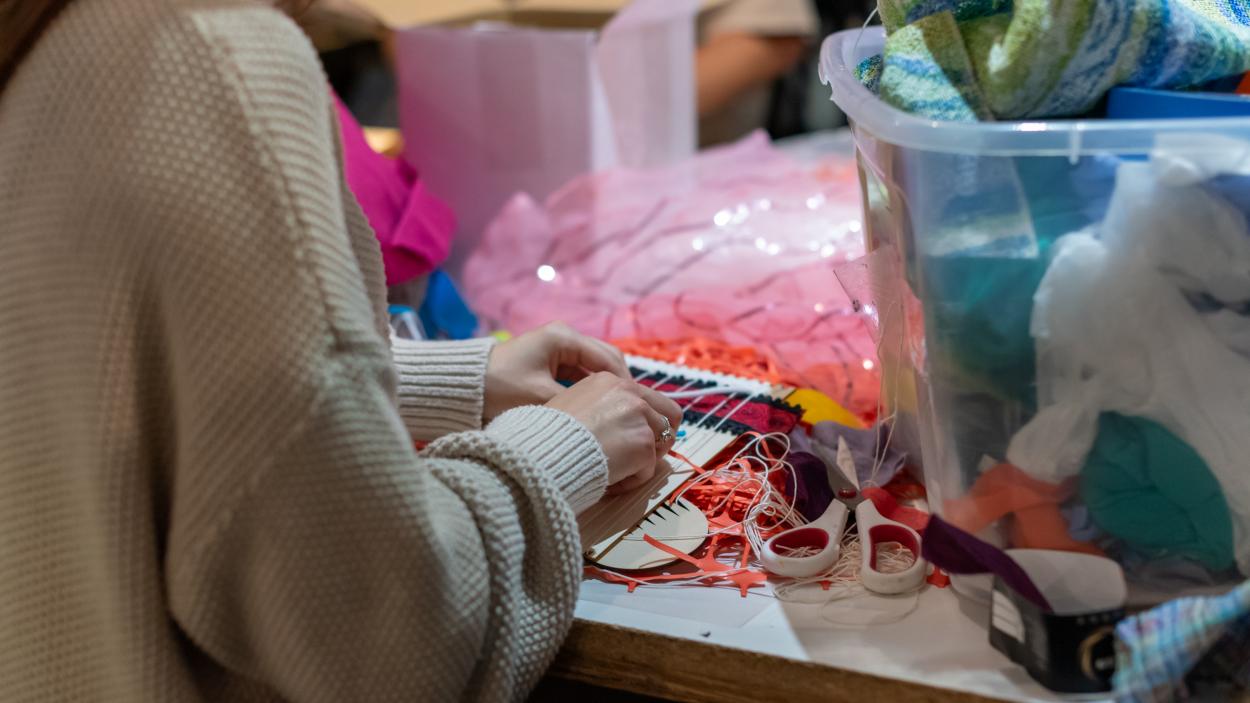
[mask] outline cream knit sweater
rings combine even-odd
[[[291,22],[273,10],[240,0],[75,0],[51,27],[0,98],[0,701],[420,701],[517,699],[539,678],[569,626],[581,570],[574,514],[602,494],[607,464],[592,434],[566,415],[544,408],[514,409],[479,431],[487,343],[387,345],[381,263],[374,239],[341,177],[326,83],[310,45]],[[449,434],[418,455],[411,440]]]

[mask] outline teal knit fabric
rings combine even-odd
[[[1081,494],[1095,523],[1106,532],[1146,555],[1181,555],[1195,559],[1214,571],[1221,571],[1234,566],[1232,522],[1226,500],[1218,482],[1203,459],[1190,447],[1161,425],[1144,418],[1105,413],[1100,416],[1098,435],[1081,474]]]
[[[887,33],[877,91],[884,101],[901,109],[935,119],[961,121],[1069,116],[1089,112],[1112,86],[1123,85],[1153,88],[1185,88],[1250,70],[1250,8],[1245,0],[882,0],[878,3]]]

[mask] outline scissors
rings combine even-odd
[[[926,577],[927,565],[921,558],[921,538],[915,530],[901,523],[882,516],[872,501],[865,498],[860,492],[853,458],[844,441],[839,441],[836,467],[826,462],[826,475],[836,495],[827,510],[816,520],[808,524],[779,533],[766,542],[760,556],[764,568],[777,575],[798,578],[812,577],[828,571],[838,560],[842,538],[849,514],[853,511],[862,549],[862,562],[859,578],[865,588],[875,593],[891,595],[906,593],[918,588]],[[876,569],[878,546],[892,541],[911,551],[915,560],[906,570],[887,573]]]

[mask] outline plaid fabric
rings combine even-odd
[[[879,6],[887,34],[878,91],[881,98],[895,107],[936,119],[959,121],[1069,116],[1085,113],[1114,85],[1154,88],[1185,88],[1250,70],[1250,11],[1246,0],[880,0]]]
[[[1222,596],[1177,599],[1122,621],[1116,628],[1117,668],[1113,681],[1116,700],[1146,703],[1170,701],[1187,697],[1186,678],[1197,668],[1201,668],[1206,676],[1215,676],[1244,688],[1250,688],[1250,580]]]
[[[1228,627],[1223,637],[1200,664],[1199,668],[1205,677],[1231,682],[1244,689],[1250,689],[1250,617],[1243,616]]]

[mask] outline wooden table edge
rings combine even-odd
[[[695,703],[752,703],[770,701],[837,703],[841,702],[888,701],[895,703],[987,703],[996,699],[910,681],[898,680],[824,664],[805,662],[773,655],[586,620],[578,618],[549,671],[550,676],[643,695]]]

